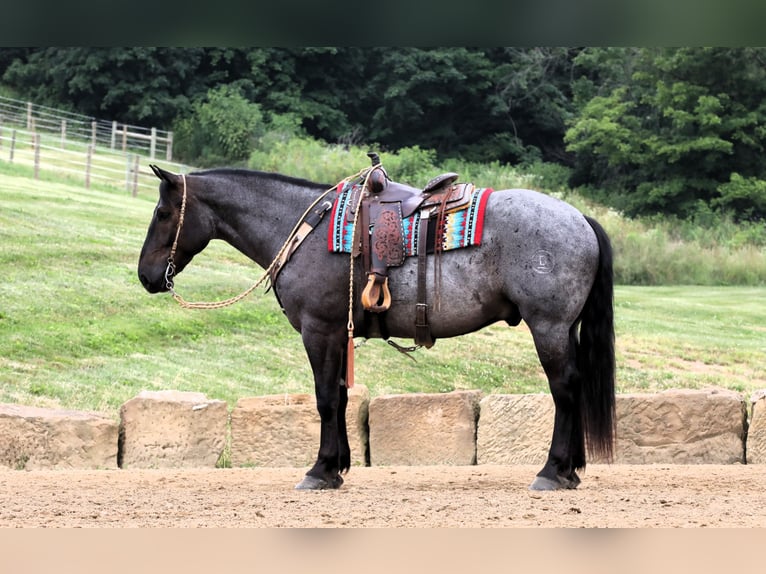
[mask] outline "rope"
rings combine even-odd
[[[347,389],[354,387],[354,342],[353,299],[354,269],[354,247],[353,242],[356,238],[356,228],[361,205],[365,192],[367,188],[370,175],[375,170],[376,166],[370,168],[366,168],[363,187],[360,191],[355,210],[352,225],[351,235],[352,239],[352,248],[350,249],[349,266],[349,296],[348,325],[347,323],[348,335],[346,353],[346,371],[345,384]],[[360,177],[365,171],[364,169],[353,177]]]
[[[311,210],[331,192],[335,190],[337,186],[333,186],[321,194],[304,212],[295,225],[274,259],[268,267],[262,277],[250,287],[238,295],[220,302],[191,302],[187,301],[175,291],[173,279],[175,272],[174,258],[181,229],[184,223],[187,195],[186,176],[182,173],[183,193],[178,227],[168,260],[168,264],[165,275],[167,287],[174,299],[182,308],[211,310],[223,308],[234,304],[245,298],[270,277],[270,273],[277,264],[285,251],[292,241],[302,223]],[[343,182],[360,177],[371,168],[364,168],[355,175],[345,178]]]

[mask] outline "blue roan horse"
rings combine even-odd
[[[589,455],[611,460],[615,415],[612,251],[604,228],[563,201],[526,189],[495,190],[487,200],[481,244],[426,257],[428,277],[434,277],[435,264],[440,278],[440,305],[428,308],[428,321],[433,339],[463,335],[502,320],[515,327],[523,319],[529,327],[555,403],[554,427],[548,459],[529,487],[536,490],[575,488],[580,481],[576,471],[586,466],[586,445]],[[160,179],[159,198],[140,256],[137,276],[150,294],[171,290],[173,278],[213,239],[222,239],[266,269],[276,259],[290,232],[311,204],[329,187],[279,174],[237,169],[214,169],[181,176],[151,166]],[[322,433],[316,462],[296,489],[339,488],[351,464],[345,414],[348,398],[346,384],[349,314],[349,256],[329,252],[327,236],[331,217],[325,217],[294,252],[277,277],[273,288],[291,325],[301,334],[313,373]],[[409,257],[400,266],[389,268],[388,279],[393,301],[384,317],[387,337],[415,339],[413,310],[417,296],[418,257]],[[381,337],[379,321],[368,321],[359,299],[366,277],[358,256],[356,260],[353,320],[355,337]],[[173,265],[167,263],[174,246]]]

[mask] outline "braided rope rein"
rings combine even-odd
[[[185,174],[181,174],[183,184],[182,189],[182,200],[178,225],[167,263],[165,274],[166,286],[174,299],[182,308],[210,310],[224,308],[240,301],[248,296],[265,281],[270,277],[271,272],[278,263],[295,236],[302,223],[310,211],[324,199],[328,194],[336,189],[337,185],[326,190],[308,207],[295,225],[275,257],[262,276],[249,288],[237,295],[225,300],[216,302],[192,302],[185,300],[174,288],[175,264],[174,259],[181,230],[184,223],[187,200],[187,187]],[[365,176],[365,187],[369,176],[370,168],[364,168],[354,175],[344,179],[341,183]],[[349,312],[350,324],[353,330],[352,314],[351,310],[353,294],[353,254],[350,262],[352,266],[350,291]],[[355,213],[354,228],[356,224],[356,215]],[[362,194],[360,192],[360,203]]]
[[[354,269],[354,246],[350,250],[349,275],[349,289],[348,322],[347,326],[348,334],[346,357],[346,373],[345,384],[347,389],[354,387],[354,333],[355,327],[353,319]],[[355,241],[357,224],[361,205],[365,194],[368,189],[368,184],[370,176],[379,166],[373,166],[362,170],[350,179],[360,177],[364,174],[364,182],[359,194],[355,208],[351,232],[352,242]]]

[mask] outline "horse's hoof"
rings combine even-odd
[[[581,480],[576,472],[572,472],[569,479],[563,479],[567,481],[566,488],[572,489],[576,489],[581,482]]]
[[[550,491],[557,490],[563,488],[560,482],[541,476],[537,476],[528,488],[529,490],[542,491]]]
[[[295,486],[295,490],[322,490],[331,488],[330,483],[323,479],[307,475]]]
[[[324,479],[308,475],[306,475],[301,482],[298,483],[295,487],[296,490],[314,490],[337,489],[343,484],[343,479],[339,474],[331,483]]]
[[[579,485],[580,480],[576,473],[572,473],[572,479],[558,475],[556,481],[542,476],[537,476],[529,487],[529,490],[542,491],[549,491],[563,489],[575,489]]]

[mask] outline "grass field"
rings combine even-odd
[[[156,197],[131,197],[126,192],[86,189],[76,184],[34,180],[25,175],[4,172],[0,167],[0,402],[102,411],[116,416],[119,406],[143,390],[173,389],[205,392],[209,397],[227,400],[232,407],[239,397],[279,393],[313,392],[310,372],[299,337],[283,317],[272,294],[258,291],[236,306],[216,311],[181,310],[169,296],[149,296],[136,278],[136,262]],[[766,287],[634,287],[618,286],[615,294],[619,392],[648,392],[669,388],[718,386],[749,393],[766,385]],[[439,340],[433,349],[418,351],[415,363],[380,341],[369,341],[356,351],[356,379],[375,395],[404,392],[442,392],[457,389],[480,389],[487,393],[518,393],[548,390],[528,332],[523,324],[515,329],[500,324],[457,340]],[[225,244],[214,243],[179,277],[179,287],[188,299],[224,299],[251,285],[263,271]]]

